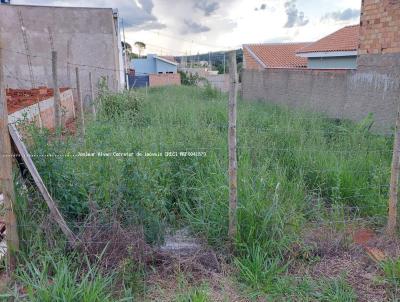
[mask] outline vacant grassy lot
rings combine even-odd
[[[140,230],[148,246],[162,245],[166,231],[188,227],[194,237],[204,240],[222,259],[229,268],[231,281],[239,284],[240,299],[248,300],[258,297],[271,301],[355,301],[360,293],[343,274],[328,276],[314,274],[306,269],[315,266],[331,249],[321,249],[314,230],[322,230],[325,244],[347,250],[351,244],[344,235],[354,226],[364,225],[381,227],[385,222],[392,139],[372,134],[369,130],[372,118],[357,124],[345,121],[331,120],[323,116],[255,102],[240,101],[238,108],[238,150],[239,230],[233,251],[227,249],[228,203],[227,159],[227,97],[211,90],[186,87],[172,87],[152,90],[147,98],[135,93],[102,96],[100,113],[97,119],[88,122],[84,140],[74,136],[57,139],[49,134],[33,131],[34,142],[29,149],[33,155],[59,155],[48,157],[33,157],[39,170],[70,226],[76,233],[87,234],[88,226],[94,228],[93,217],[97,220],[95,226],[101,230],[118,221],[123,230]],[[151,290],[145,284],[151,266],[132,256],[124,255],[105,272],[102,265],[78,252],[68,252],[55,227],[46,226],[45,208],[40,201],[28,201],[25,194],[20,194],[19,218],[23,243],[22,264],[16,277],[28,301],[83,301],[144,300]],[[213,301],[215,297],[207,280],[191,284],[184,272],[179,272],[178,290],[172,296],[163,298],[175,301]],[[391,289],[388,284],[384,290],[386,296]],[[229,292],[220,300],[229,299]]]

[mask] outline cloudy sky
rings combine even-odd
[[[123,18],[126,30],[126,40],[133,45],[135,41],[142,41],[147,44],[147,52],[154,52],[164,55],[196,54],[202,52],[232,49],[246,43],[310,41],[316,40],[344,26],[359,23],[361,0],[212,0],[12,0],[12,4],[30,4],[64,6],[111,7],[119,9],[120,14]]]

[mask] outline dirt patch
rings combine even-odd
[[[362,229],[356,230],[353,235],[353,239],[354,243],[361,245],[365,245],[370,241],[376,237],[376,235],[374,231],[370,229],[364,228]]]
[[[396,259],[400,257],[400,241],[397,237],[395,238],[390,238],[383,235],[379,236],[377,236],[373,238],[366,243],[366,246],[373,248],[376,248],[384,252],[389,258]]]
[[[356,292],[358,298],[357,301],[366,302],[375,302],[388,301],[388,299],[385,285],[378,281],[378,277],[381,273],[379,269],[372,261],[359,253],[353,254],[349,252],[344,252],[335,256],[328,256],[323,258],[310,269],[310,276],[316,280],[322,277],[327,278],[334,278],[344,276],[348,282]]]
[[[151,265],[157,268],[159,274],[166,276],[175,274],[177,272],[183,272],[191,276],[191,278],[198,279],[209,276],[212,273],[220,273],[222,269],[221,267],[220,260],[216,253],[203,242],[197,238],[191,235],[188,229],[182,229],[175,232],[167,234],[164,245],[162,245],[159,249],[155,250],[152,259]]]
[[[102,218],[96,206],[92,202],[89,207],[91,212],[78,237],[82,244],[81,248],[84,253],[87,254],[90,260],[105,269],[116,269],[122,261],[126,259],[134,260],[137,263],[145,263],[152,259],[153,251],[149,245],[145,241],[143,229],[139,227],[130,226],[129,229],[122,226],[116,217]]]
[[[303,277],[308,276],[316,280],[323,278],[337,278],[343,276],[354,290],[357,295],[357,301],[366,302],[374,302],[389,301],[390,289],[387,284],[382,281],[382,271],[379,265],[368,252],[372,248],[378,249],[394,258],[399,256],[400,246],[398,240],[390,240],[378,235],[378,233],[368,228],[354,228],[343,230],[337,230],[333,228],[325,227],[320,227],[316,229],[310,229],[305,232],[302,246],[306,247],[309,257],[305,260],[316,259],[312,262],[304,262],[304,257],[298,257],[303,261],[295,260],[289,270],[290,274]]]
[[[303,233],[303,246],[307,247],[312,255],[321,257],[329,255],[332,256],[340,254],[345,251],[349,250],[352,240],[352,239],[349,233],[343,231],[341,232],[328,226],[321,226],[314,229],[309,229]]]
[[[169,302],[176,301],[177,297],[183,296],[187,299],[187,295],[196,288],[203,288],[206,295],[209,301],[222,302],[228,301],[237,302],[244,302],[251,301],[241,295],[237,284],[232,277],[234,273],[227,264],[221,264],[221,273],[211,272],[209,274],[195,277],[189,272],[175,271],[170,271],[168,275],[162,274],[160,275],[157,271],[149,276],[145,283],[148,284],[148,289],[143,301],[152,301]]]
[[[177,297],[183,297],[188,300],[187,295],[194,290],[199,288],[205,292],[205,294],[210,301],[235,301],[239,302],[247,300],[240,295],[233,277],[234,273],[231,267],[226,263],[225,259],[210,248],[201,240],[192,234],[186,229],[182,229],[175,232],[167,234],[164,245],[155,251],[152,260],[150,264],[154,270],[147,278],[146,283],[149,287],[144,301],[175,301]]]

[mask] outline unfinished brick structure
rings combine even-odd
[[[374,54],[379,54],[400,53],[400,0],[363,0],[362,5],[360,37],[359,51],[359,55]]]
[[[371,68],[380,73],[391,74],[396,74],[400,73],[396,70],[400,64],[400,0],[362,0],[362,6],[360,28],[360,37],[358,66],[360,70],[368,70]]]

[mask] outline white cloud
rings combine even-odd
[[[295,17],[293,27],[288,26],[288,14],[285,5],[289,0],[144,0],[69,0],[65,1],[55,0],[39,0],[35,1],[23,0],[14,0],[14,3],[60,5],[71,6],[118,7],[123,18],[131,26],[126,31],[127,41],[132,44],[136,41],[144,41],[148,46],[146,51],[167,54],[180,54],[232,49],[246,43],[271,41],[278,42],[303,41],[311,41],[316,40],[346,25],[355,23],[357,19],[341,20],[329,19],[329,21],[321,19],[328,14],[335,12],[343,12],[348,9],[355,10],[360,9],[362,0],[297,0],[290,13]]]

